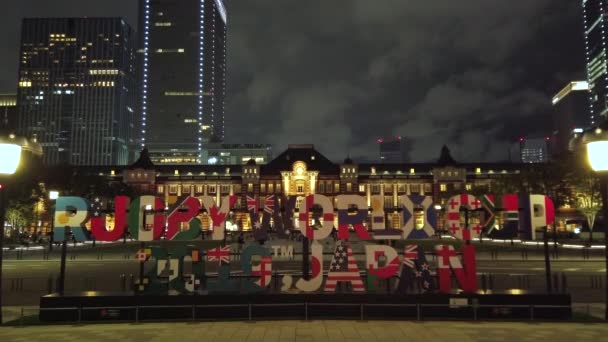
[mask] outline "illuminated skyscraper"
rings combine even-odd
[[[569,150],[571,142],[575,134],[591,126],[589,118],[588,105],[588,97],[589,87],[587,81],[574,81],[569,83],[563,88],[552,98],[553,112],[553,137],[550,145],[551,149],[550,154],[553,156],[557,156]]]
[[[549,156],[548,152],[549,150],[550,140],[549,136],[544,138],[532,138],[530,139],[520,138],[519,141],[511,145],[510,152],[510,161],[518,163],[545,163],[549,161]]]
[[[0,94],[0,134],[5,133],[10,133],[15,131],[17,124],[16,125],[17,115],[16,98],[16,94]]]
[[[589,86],[590,112],[590,122],[593,126],[608,117],[608,64],[606,48],[608,29],[608,0],[582,0],[584,16],[584,22],[586,53],[587,75]]]
[[[17,101],[18,111],[18,133],[30,137],[36,137],[44,149],[44,162],[48,164],[68,163],[74,165],[124,165],[129,163],[129,147],[132,137],[135,99],[135,59],[133,30],[122,18],[33,18],[23,20],[22,29]]]
[[[224,140],[224,102],[226,90],[226,45],[227,23],[226,10],[222,0],[140,0],[140,52],[142,57],[141,146],[147,146],[151,154],[170,154],[186,163],[202,163],[202,159],[204,144],[210,142],[220,142]]]
[[[399,136],[395,138],[386,140],[381,138],[377,140],[379,146],[380,160],[384,163],[404,163],[408,161],[408,154],[406,138]]]

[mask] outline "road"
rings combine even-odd
[[[140,263],[133,259],[140,244],[132,243],[92,247],[70,248],[68,254],[65,288],[67,292],[91,290],[104,291],[118,291],[122,289],[123,283],[120,276],[125,274],[126,284],[138,277]],[[499,246],[495,248],[486,245],[478,247],[477,260],[477,269],[480,289],[499,291],[511,289],[521,289],[536,292],[546,292],[545,268],[542,248]],[[58,247],[48,256],[45,251],[30,251],[20,254],[13,251],[6,252],[3,267],[3,297],[5,305],[37,305],[40,296],[55,288],[60,266]],[[553,284],[556,291],[572,293],[574,303],[604,302],[604,278],[606,270],[602,251],[592,251],[591,259],[584,259],[580,251],[572,250],[561,250],[559,259],[551,262]],[[294,260],[280,256],[273,256],[273,271],[283,273],[301,273],[301,244],[296,242],[272,241],[272,245],[290,244],[294,246]],[[353,249],[360,269],[364,269],[364,243],[353,241]],[[333,242],[324,240],[324,263],[327,270],[333,248]],[[234,273],[238,273],[241,269],[239,260],[233,260],[231,264]],[[436,263],[432,255],[427,253],[427,258],[432,268]],[[206,271],[212,275],[216,270],[214,265],[208,265]],[[233,251],[237,251],[238,245],[234,244]],[[211,243],[197,241],[199,245]]]

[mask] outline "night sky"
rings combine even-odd
[[[491,161],[507,159],[508,144],[523,135],[545,136],[551,129],[551,97],[570,80],[584,79],[584,52],[582,12],[580,1],[564,0],[434,0],[430,1],[370,0],[231,0],[228,4],[228,87],[226,117],[227,143],[273,143],[276,155],[289,143],[312,143],[331,159],[340,160],[349,154],[356,160],[378,158],[377,138],[401,135],[412,140],[410,155],[414,161],[435,160],[443,143],[448,145],[458,161]],[[136,27],[137,0],[3,0],[0,28],[4,38],[0,50],[0,92],[16,92],[20,26],[21,17],[122,16]]]

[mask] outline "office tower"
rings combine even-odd
[[[589,86],[589,95],[590,121],[591,125],[595,125],[608,118],[608,64],[606,48],[608,28],[608,17],[606,14],[608,10],[608,0],[582,0],[584,17],[584,28],[586,55],[587,71],[587,75]]]
[[[0,94],[0,134],[5,133],[14,133],[17,127],[17,113],[16,98],[16,94]]]
[[[224,138],[224,101],[226,90],[226,43],[227,23],[226,10],[222,0],[166,0],[160,1],[140,0],[140,24],[141,38],[140,49],[142,57],[141,145],[148,147],[152,156],[170,154],[176,158],[189,162],[204,163],[203,156],[204,144],[211,142],[222,142]]]
[[[550,140],[549,136],[544,138],[530,138],[532,139],[521,138],[515,143],[511,145],[510,152],[510,158],[511,162],[532,163],[544,163],[549,161],[549,156],[548,152],[549,150]]]
[[[44,163],[49,164],[67,163],[74,165],[123,165],[129,162],[129,144],[132,138],[135,95],[133,32],[130,26],[120,18],[32,18],[23,20],[22,29],[17,103],[18,109],[18,132],[23,135],[37,138],[44,151]]]
[[[587,109],[589,87],[587,81],[575,81],[569,83],[554,96],[552,100],[553,110],[553,135],[551,147],[551,155],[556,156],[564,153],[569,150],[570,142],[576,133],[590,127],[589,113]]]
[[[379,146],[379,150],[380,160],[386,163],[403,163],[408,161],[408,156],[406,143],[406,139],[400,136],[398,136],[393,139],[387,140],[381,138],[377,140]]]

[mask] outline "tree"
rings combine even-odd
[[[7,222],[11,225],[13,233],[10,235],[14,237],[23,232],[23,228],[28,226],[32,222],[33,216],[33,205],[28,204],[26,203],[11,201],[5,215],[6,222]]]
[[[574,206],[579,211],[584,214],[588,224],[590,232],[590,241],[592,241],[592,235],[596,217],[602,205],[600,190],[599,178],[590,170],[586,168],[578,168],[572,180],[576,201]]]

